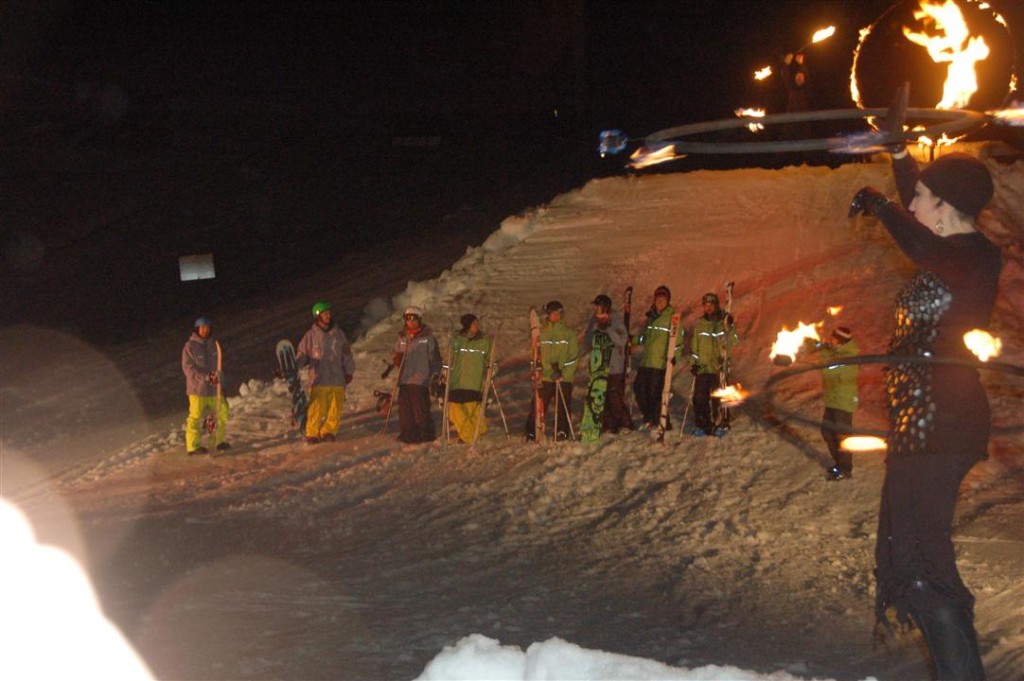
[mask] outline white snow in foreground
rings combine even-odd
[[[885,353],[892,297],[912,271],[877,222],[845,218],[849,198],[865,183],[893,192],[887,164],[825,168],[756,169],[600,179],[513,218],[434,280],[399,280],[436,259],[428,249],[324,273],[285,296],[210,311],[226,356],[232,454],[198,458],[184,455],[185,401],[178,362],[188,323],[132,345],[98,351],[61,332],[9,327],[2,333],[3,496],[30,516],[39,543],[58,545],[85,565],[108,620],[117,625],[157,678],[548,679],[926,679],[928,675],[915,640],[873,647],[872,552],[883,460],[877,453],[855,455],[855,478],[834,485],[823,480],[828,459],[814,423],[820,414],[820,378],[812,371],[765,388],[775,369],[766,357],[778,329],[823,320],[826,307],[840,305],[865,354]],[[593,445],[528,446],[519,438],[529,399],[527,309],[556,297],[566,305],[568,325],[583,331],[595,293],[607,292],[619,307],[625,286],[636,286],[635,325],[656,285],[668,285],[688,327],[704,291],[722,291],[725,281],[736,281],[735,313],[741,338],[734,376],[751,394],[726,438],[694,440],[672,430],[665,447],[643,432],[604,437]],[[502,371],[496,380],[513,435],[507,441],[495,411],[480,447],[399,447],[392,431],[382,436],[373,394],[406,304],[421,305],[444,346],[461,313],[474,312],[497,338]],[[981,649],[991,681],[1024,679],[1024,439],[1018,431],[992,437],[989,459],[975,467],[963,485],[954,530],[961,574],[974,592]],[[290,428],[286,388],[270,374],[284,319],[293,342],[307,329],[310,303],[330,299],[339,317],[364,321],[366,332],[353,344],[358,365],[339,442],[307,447]],[[1024,270],[1017,246],[1004,249],[1005,266],[992,331],[1004,341],[1003,362],[1024,367]],[[1002,241],[1021,243],[1024,232],[1024,162],[992,166],[999,190],[988,228]],[[996,428],[1019,427],[1024,377],[985,372]],[[860,427],[884,425],[880,367],[862,369]],[[684,372],[674,380],[673,419],[679,424],[690,377]],[[54,651],[67,645],[67,636],[57,628],[38,635]],[[143,416],[138,398],[156,394],[168,407]],[[382,290],[379,268],[394,268],[389,290]],[[4,526],[4,556],[14,538]],[[241,364],[266,370],[237,375]],[[4,627],[18,625],[4,607]]]

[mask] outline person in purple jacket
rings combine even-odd
[[[893,358],[887,369],[888,448],[876,543],[876,615],[880,624],[890,626],[890,613],[904,626],[912,621],[920,630],[930,653],[937,679],[978,681],[985,677],[973,622],[973,597],[958,573],[950,531],[959,485],[974,463],[986,457],[991,418],[987,397],[962,336],[971,329],[987,327],[993,309],[1001,266],[1001,250],[977,229],[976,218],[994,195],[994,184],[984,162],[962,153],[947,153],[921,171],[902,144],[892,150],[892,164],[901,202],[891,201],[871,186],[860,189],[850,205],[850,217],[860,213],[878,218],[918,271],[897,294],[894,306],[895,327],[888,349]],[[905,87],[889,115],[902,131]]]
[[[306,422],[306,443],[311,444],[335,440],[340,429],[343,405],[345,401],[346,387],[354,378],[355,362],[350,344],[343,330],[334,323],[329,303],[321,301],[314,304],[312,308],[314,322],[300,342],[296,354],[296,365],[309,367],[308,378],[310,396]]]

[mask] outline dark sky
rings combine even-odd
[[[251,295],[270,277],[291,277],[350,252],[437,228],[463,244],[478,243],[506,216],[602,174],[621,172],[621,161],[601,161],[594,152],[598,130],[618,126],[637,138],[668,126],[728,117],[736,107],[758,105],[778,111],[785,99],[778,82],[754,83],[751,72],[805,43],[816,28],[837,24],[836,38],[807,50],[815,85],[811,108],[848,108],[846,79],[857,30],[882,14],[890,3],[871,0],[741,0],[474,2],[418,2],[7,2],[0,9],[0,186],[7,200],[0,211],[3,240],[3,320],[53,321],[42,309],[57,310],[85,335],[98,320],[154,300],[153,316],[186,315],[201,307]],[[184,294],[176,279],[177,255],[210,251],[218,255],[217,299],[196,287]],[[401,139],[438,141],[437,146],[402,147]]]

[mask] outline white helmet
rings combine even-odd
[[[423,314],[422,309],[416,306],[410,306],[406,308],[404,315],[408,316],[409,315],[414,315],[417,317],[422,317]]]

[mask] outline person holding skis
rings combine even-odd
[[[185,377],[189,408],[185,426],[186,451],[188,455],[206,454],[209,450],[202,446],[202,431],[208,422],[213,428],[213,445],[218,452],[231,447],[225,440],[226,428],[229,412],[227,401],[220,393],[223,378],[219,369],[221,359],[219,345],[212,335],[212,323],[208,317],[198,317],[194,323],[194,330],[183,347],[181,365]]]
[[[690,335],[691,353],[691,372],[694,377],[692,405],[696,424],[691,434],[698,437],[713,434],[719,437],[726,435],[729,425],[723,422],[716,423],[712,415],[712,409],[719,411],[718,399],[712,397],[712,392],[721,386],[720,373],[723,369],[725,355],[738,343],[733,316],[721,310],[718,296],[714,293],[706,293],[701,300],[704,314],[695,321]]]
[[[350,344],[343,330],[333,323],[330,303],[321,301],[314,304],[312,308],[314,323],[301,340],[296,353],[296,365],[309,367],[309,402],[305,427],[306,443],[311,444],[335,440],[340,429],[342,409],[345,401],[346,386],[354,379],[355,362]]]
[[[479,418],[483,400],[483,390],[488,366],[491,360],[492,340],[483,335],[478,318],[474,314],[466,313],[460,319],[461,329],[452,339],[450,375],[448,381],[448,407],[449,419],[458,434],[461,443],[474,444],[477,438],[487,432],[486,419]]]
[[[555,401],[556,412],[554,418],[557,428],[555,435],[556,441],[569,440],[570,436],[572,413],[572,396],[573,380],[579,356],[579,343],[576,333],[570,330],[563,320],[564,307],[558,300],[552,300],[545,306],[546,322],[540,332],[540,366],[533,369],[539,374],[540,382],[539,396],[543,406],[544,413],[549,413],[549,405],[557,389],[558,395]],[[526,422],[525,429],[527,440],[536,440],[536,404],[532,403]]]
[[[432,381],[437,381],[442,368],[442,361],[437,341],[430,327],[422,323],[422,309],[411,305],[404,312],[404,327],[399,333],[394,347],[393,362],[400,371],[398,381],[399,441],[408,444],[428,443],[434,441],[436,436],[430,405],[430,388]]]
[[[632,431],[633,425],[630,413],[625,401],[625,349],[628,339],[628,333],[621,315],[613,312],[611,298],[605,294],[600,294],[591,302],[594,306],[594,315],[590,320],[584,334],[584,351],[582,356],[590,358],[591,381],[596,367],[601,371],[606,372],[606,388],[601,416],[601,432],[617,433],[621,430]],[[595,335],[603,342],[595,343]],[[594,355],[595,349],[600,355]]]
[[[958,573],[951,529],[960,483],[976,462],[986,458],[991,416],[986,393],[963,338],[966,332],[987,327],[994,307],[1001,268],[1001,250],[978,229],[978,216],[994,196],[994,182],[984,161],[960,152],[946,153],[921,171],[902,141],[909,88],[903,85],[880,128],[900,143],[890,150],[899,203],[870,186],[860,189],[850,202],[849,217],[862,213],[877,218],[918,271],[897,294],[893,310],[895,326],[888,348],[893,358],[886,374],[889,432],[876,542],[876,615],[880,632],[893,626],[915,624],[923,636],[939,679],[978,680],[986,678],[973,621],[974,598]],[[915,362],[916,357],[941,360]]]
[[[641,359],[635,375],[633,390],[643,421],[643,427],[648,430],[656,430],[659,426],[662,395],[664,385],[671,320],[675,310],[670,305],[671,293],[667,286],[661,285],[655,289],[652,303],[646,314],[647,320],[645,327],[639,336],[633,339],[633,347],[642,346]],[[673,359],[679,359],[682,343],[678,342],[676,355]],[[667,423],[667,429],[671,429],[671,424]]]
[[[843,450],[840,446],[841,441],[852,433],[853,417],[859,405],[857,381],[860,368],[855,364],[835,364],[826,366],[822,371],[824,412],[820,431],[834,463],[827,473],[827,479],[835,481],[852,477],[853,458],[850,452]],[[861,352],[848,327],[839,326],[831,332],[832,342],[817,342],[810,338],[807,344],[810,351],[819,353],[824,363],[836,359],[841,360],[856,356]]]

